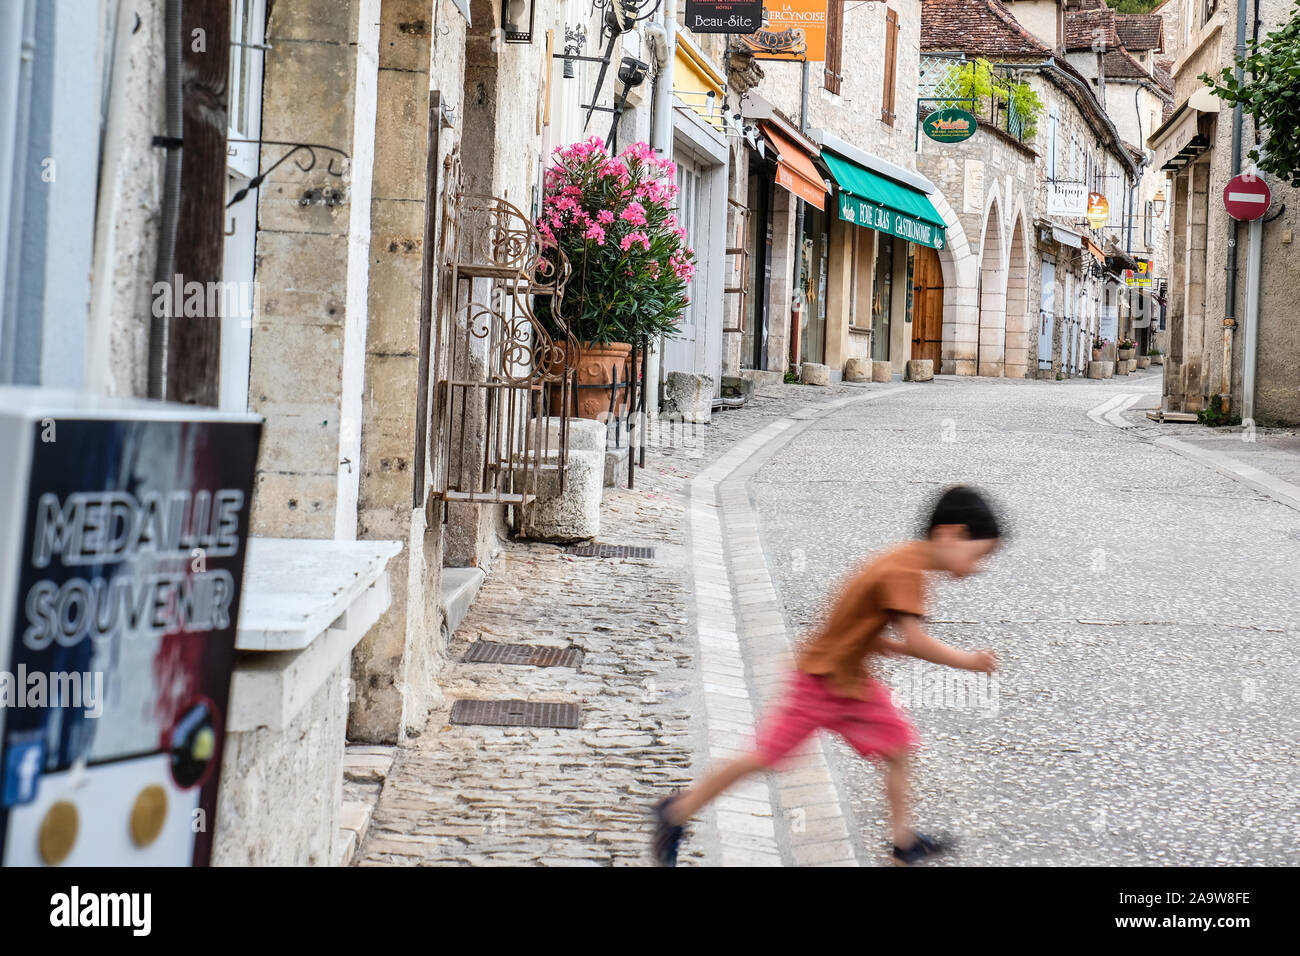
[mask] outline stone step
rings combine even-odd
[[[441,574],[440,595],[440,604],[443,610],[446,629],[446,638],[449,640],[464,619],[477,595],[485,577],[485,572],[479,568],[464,568],[444,567]]]

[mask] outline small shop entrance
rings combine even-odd
[[[932,248],[916,245],[915,249],[913,271],[913,340],[912,357],[918,359],[931,359],[936,374],[940,370],[942,345],[944,283],[938,252]]]

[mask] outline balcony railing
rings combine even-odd
[[[971,111],[982,125],[992,126],[1022,142],[1031,134],[1032,118],[1021,111],[1014,93],[1020,83],[1009,69],[996,66],[990,67],[987,92],[982,90],[972,74],[978,69],[978,63],[960,54],[927,54],[921,56],[918,87],[918,108],[927,112],[948,107],[957,107]]]

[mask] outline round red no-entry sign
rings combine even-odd
[[[1224,190],[1224,205],[1230,216],[1237,220],[1246,221],[1256,220],[1266,213],[1271,203],[1271,191],[1260,175],[1247,173],[1236,176],[1230,180]]]

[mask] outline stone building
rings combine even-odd
[[[959,216],[965,220],[976,276],[973,304],[950,309],[944,288],[943,369],[958,374],[1060,377],[1085,371],[1092,336],[1112,325],[1111,338],[1118,334],[1121,297],[1117,292],[1126,258],[1122,246],[1125,206],[1119,199],[1137,177],[1137,162],[1101,105],[1092,84],[1064,59],[1066,11],[1062,3],[1027,2],[1001,3],[996,0],[924,0],[922,15],[923,96],[952,97],[954,71],[978,69],[975,60],[987,59],[992,81],[1006,89],[1031,89],[1039,105],[1023,114],[987,95],[979,102],[979,131],[963,144],[925,144],[918,163],[943,187],[960,192]],[[1109,218],[1098,228],[1085,224],[1081,200],[1090,192],[1110,193]],[[959,302],[970,297],[969,286],[958,286]],[[948,258],[957,272],[955,248]]]
[[[915,168],[915,134],[920,2],[829,4],[824,52],[811,48],[803,58],[784,56],[780,35],[761,35],[733,48],[757,60],[763,76],[743,95],[741,113],[747,147],[737,154],[747,187],[750,298],[741,326],[740,367],[779,374],[789,366],[827,366],[830,380],[839,379],[849,361],[880,364],[897,374],[918,351],[911,282],[917,274],[938,274],[937,252],[950,242],[965,244],[934,185]]]
[[[473,302],[495,302],[492,269],[458,270],[461,259],[477,268],[493,228],[523,236],[540,207],[543,175],[553,148],[593,135],[616,149],[642,139],[677,158],[684,222],[700,263],[682,336],[668,344],[651,376],[678,369],[722,377],[724,289],[735,111],[725,38],[678,35],[675,4],[592,4],[582,0],[542,0],[508,8],[488,0],[252,0],[188,5],[175,33],[221,67],[202,105],[188,94],[183,174],[169,185],[165,155],[168,13],[182,8],[163,0],[111,3],[7,4],[0,50],[0,381],[198,402],[264,419],[243,598],[257,620],[241,621],[213,858],[220,863],[328,863],[338,858],[343,740],[390,744],[422,731],[435,703],[448,639],[507,533],[508,501],[495,494],[446,497],[448,462],[469,468],[469,481],[491,480],[476,462],[496,431],[481,381],[498,354],[476,345],[450,358],[444,338],[469,339]],[[162,338],[156,332],[160,230],[171,197],[203,213],[180,217],[186,240],[217,252],[202,278],[223,285],[219,307],[200,313],[162,311]],[[439,380],[468,380],[459,426],[438,415]],[[154,385],[154,353],[186,370]]]
[[[1159,290],[1167,284],[1168,185],[1164,171],[1151,167],[1150,155],[1143,147],[1147,136],[1163,121],[1171,106],[1172,80],[1161,58],[1165,52],[1164,23],[1159,15],[1127,15],[1115,13],[1100,0],[1080,0],[1066,11],[1066,57],[1092,84],[1097,97],[1138,162],[1139,180],[1123,196],[1125,211],[1120,246],[1135,259],[1138,268],[1125,270],[1128,298],[1127,321],[1120,333],[1134,337],[1143,352],[1159,343],[1164,316]]]
[[[1291,293],[1297,279],[1294,239],[1298,195],[1289,184],[1265,175],[1273,196],[1270,211],[1254,224],[1238,223],[1227,214],[1222,198],[1230,178],[1251,168],[1245,152],[1272,135],[1292,135],[1290,131],[1257,130],[1253,120],[1205,93],[1199,75],[1232,68],[1239,36],[1248,42],[1257,32],[1260,38],[1289,21],[1295,8],[1282,0],[1261,0],[1257,7],[1250,4],[1171,2],[1160,8],[1167,35],[1177,37],[1172,111],[1146,142],[1154,154],[1153,165],[1172,178],[1167,353],[1164,381],[1164,410],[1187,412],[1209,409],[1263,423],[1300,422],[1300,397],[1294,372],[1300,361],[1300,333],[1292,319]],[[1234,153],[1234,127],[1239,129],[1241,148]]]

